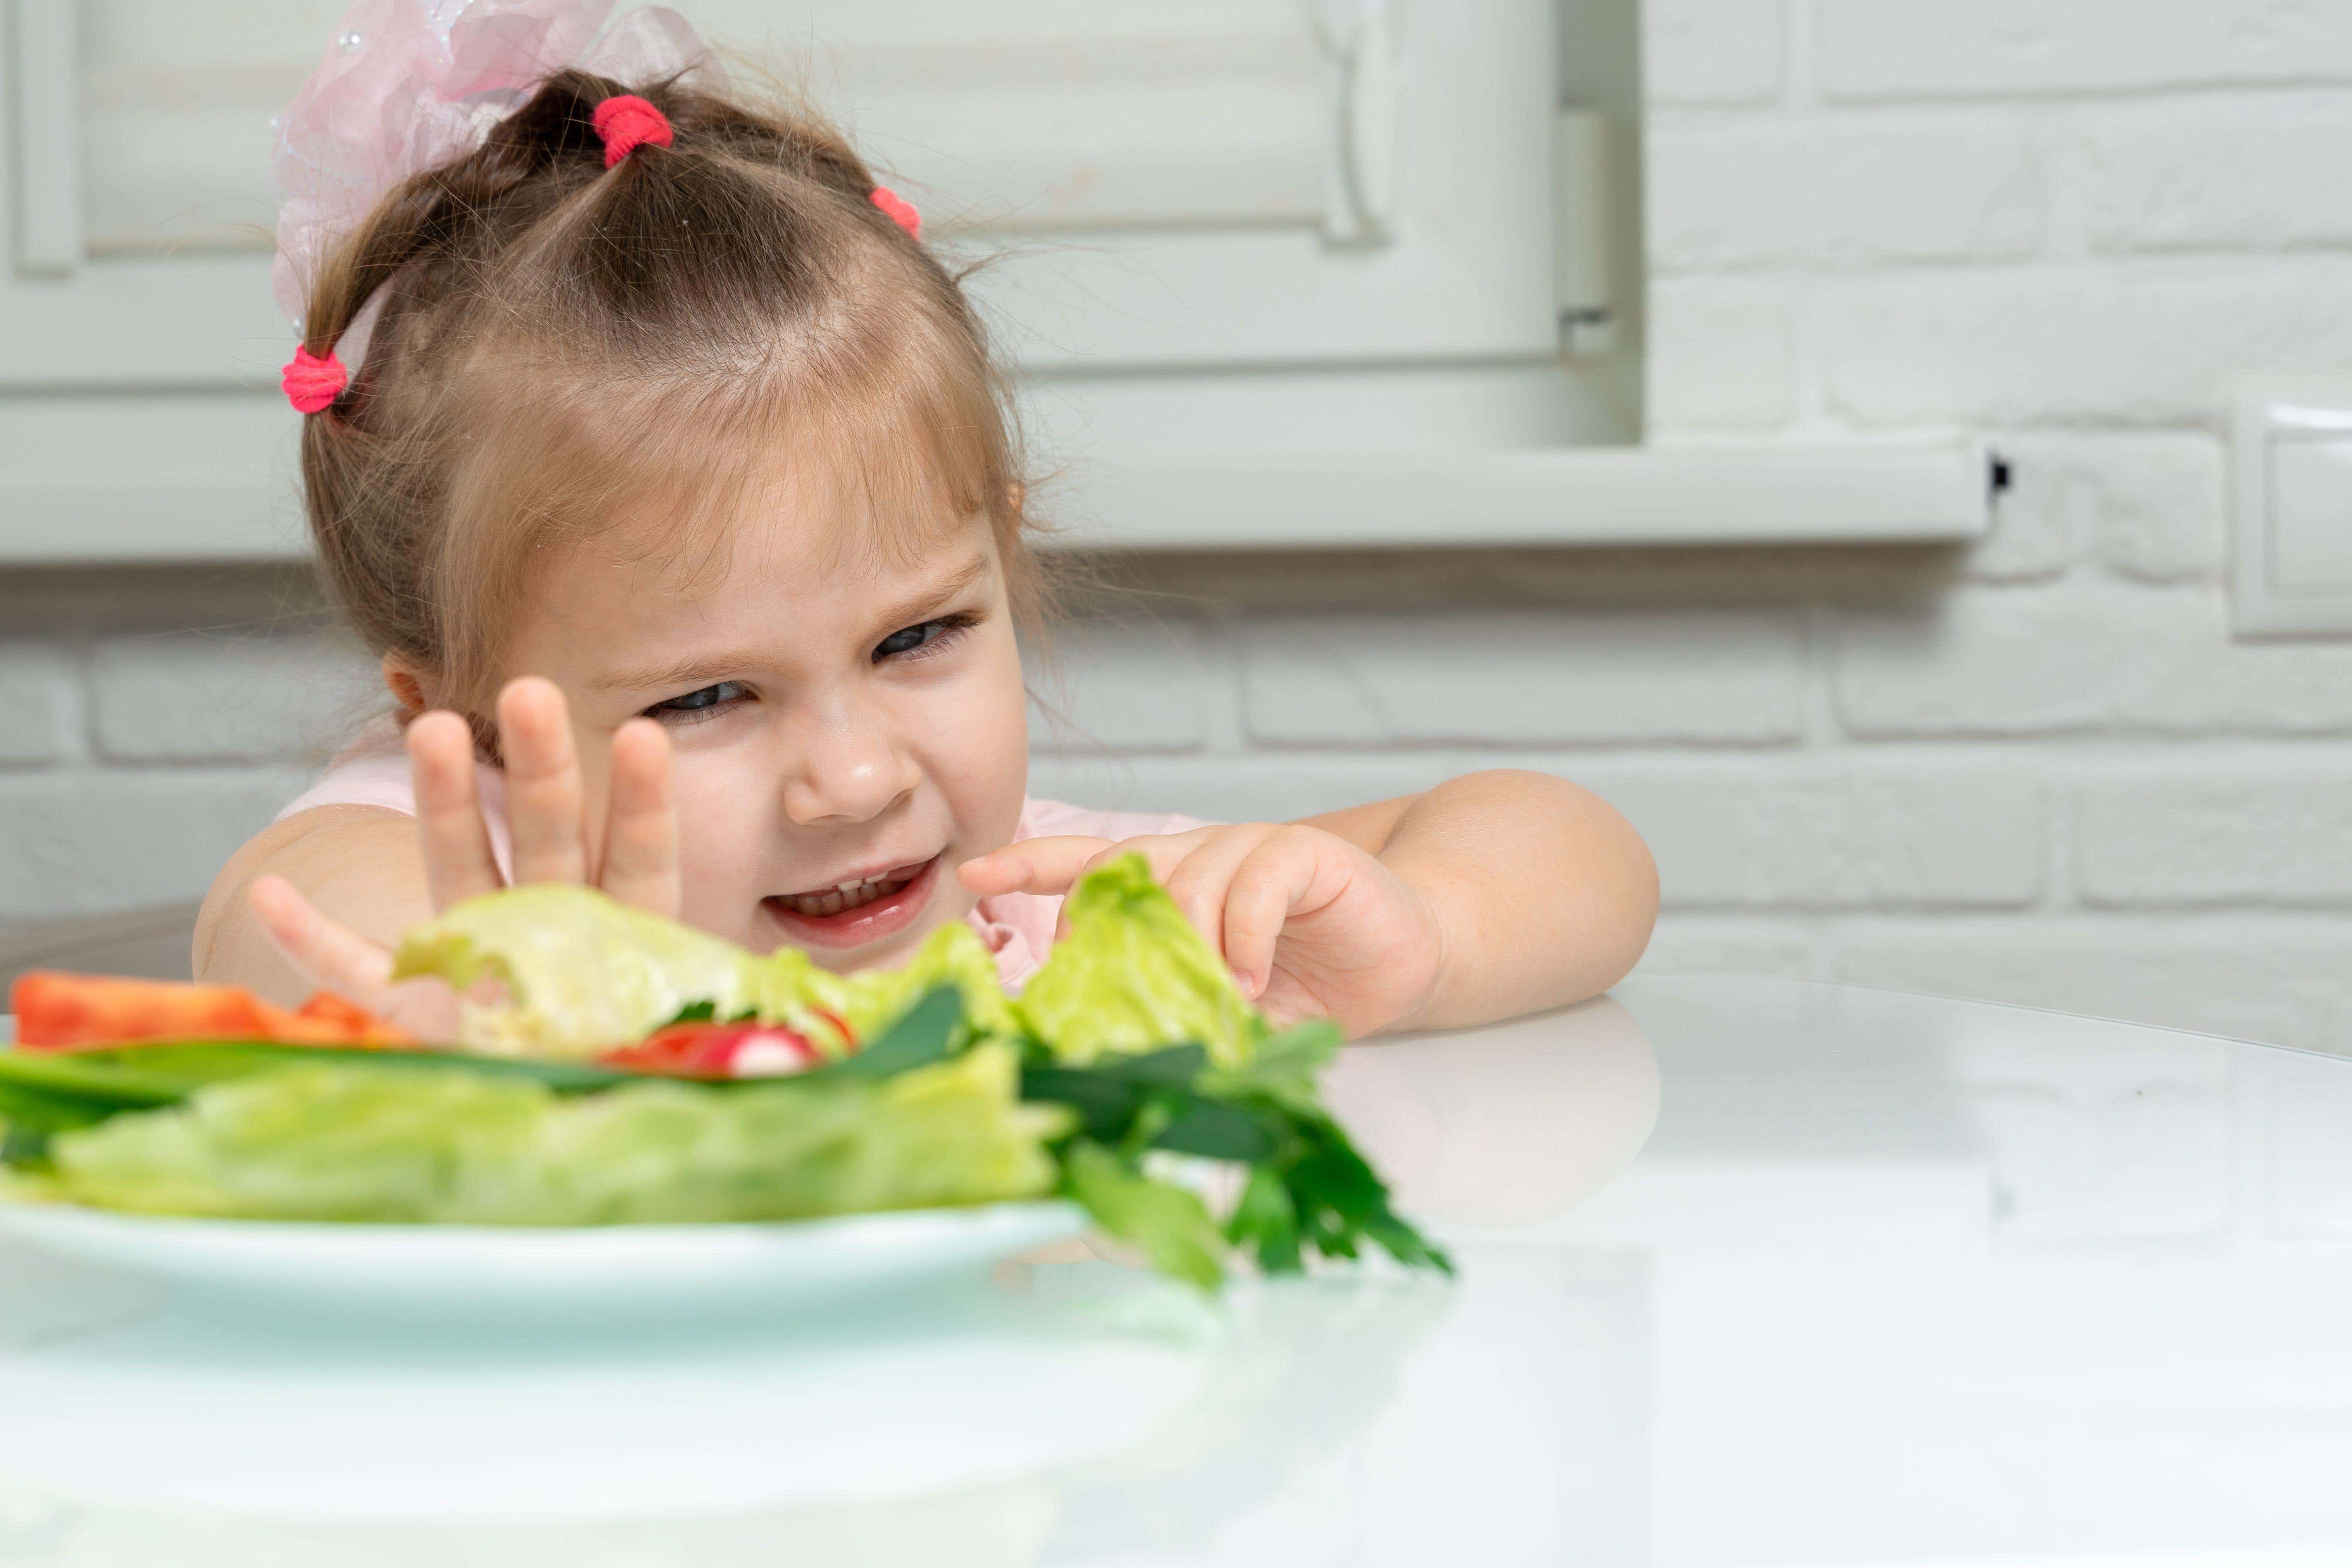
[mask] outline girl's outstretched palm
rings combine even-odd
[[[680,901],[677,830],[667,733],[650,719],[629,720],[612,737],[609,788],[603,812],[592,812],[562,693],[549,680],[527,676],[507,685],[497,704],[516,883],[575,882],[599,888],[617,900],[673,918]],[[394,982],[392,952],[324,915],[284,877],[258,878],[247,898],[274,945],[313,984],[347,998],[424,1040],[450,1039],[457,1021],[457,997],[439,980]],[[414,720],[405,734],[426,879],[436,911],[504,885],[476,787],[475,735],[465,718],[437,710]]]

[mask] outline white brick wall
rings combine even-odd
[[[2352,108],[2337,93],[2280,93],[2277,101],[2168,102],[2105,110],[2087,120],[2080,135],[2060,145],[2059,157],[2078,159],[2085,237],[2093,250],[2108,252],[2219,251],[2337,244],[2352,239],[2352,186],[2338,177],[2334,162],[2352,133]]]
[[[1249,739],[1267,747],[1390,747],[1449,743],[1511,747],[1580,742],[1758,742],[1795,741],[1801,727],[1800,630],[1795,616],[1490,609],[1472,614],[1425,616],[1402,638],[1392,614],[1262,618],[1241,631],[1244,725]]]
[[[1848,731],[1867,737],[2042,734],[2073,731],[2331,735],[2352,731],[2352,642],[2253,642],[2232,638],[2217,587],[2165,588],[2063,580],[2048,585],[1956,588],[1932,607],[1902,606],[1847,616],[1842,631],[1834,681],[1837,709]]]
[[[353,714],[377,694],[376,669],[339,638],[312,635],[279,636],[181,633],[101,639],[91,650],[89,677],[92,738],[99,755],[108,762],[154,763],[267,761],[294,753],[331,750]]]
[[[1652,963],[1780,971],[2001,998],[2352,1051],[2352,641],[2253,642],[2232,637],[2226,610],[2226,405],[2240,377],[2352,365],[2352,5],[2254,0],[1787,0],[1774,41],[1749,7],[1691,4],[1652,8],[1651,256],[1660,346],[1651,360],[1653,434],[1749,439],[1965,427],[1990,437],[2015,469],[1990,539],[1943,563],[1819,558],[1811,589],[1759,574],[1755,601],[1811,601],[1803,753],[1740,762],[1760,795],[1808,769],[1901,793],[1829,825],[1784,816],[1790,842],[1853,874],[1787,877],[1802,854],[1730,839],[1706,851],[1711,863],[1749,856],[1755,899],[1668,917]],[[1684,902],[1710,879],[1684,869]],[[1751,76],[1729,66],[1747,37]]]
[[[0,645],[0,767],[55,763],[70,754],[75,743],[72,727],[79,694],[71,664],[60,649],[30,639]]]
[[[0,573],[0,925],[172,902],[199,896],[228,853],[271,817],[325,754],[377,707],[367,666],[330,629],[299,580],[274,572],[144,570]]]
[[[1995,534],[1969,559],[1969,574],[1981,579],[2019,581],[2054,576],[2079,563],[2091,563],[2115,577],[2160,582],[2219,579],[2224,561],[2224,450],[2219,439],[2204,433],[2021,433],[2005,434],[2001,449],[2014,465],[2014,486],[1997,511]]]
[[[2314,768],[2298,757],[2254,766],[2158,772],[2146,767],[2084,784],[2077,797],[2076,870],[2081,895],[2090,904],[2156,908],[2216,906],[2341,906],[2352,902],[2352,771],[2340,764]]]
[[[1656,847],[1668,897],[1651,964],[1801,974],[1946,991],[2352,1050],[2352,642],[2241,642],[2225,616],[2226,400],[2239,375],[2352,365],[2352,6],[2300,0],[1646,0],[1652,432],[1660,438],[1810,439],[1962,428],[1988,435],[2015,465],[1992,537],[1974,548],[1164,558],[1130,563],[1150,611],[1074,626],[1039,692],[1071,725],[1039,724],[1038,792],[1223,817],[1299,815],[1495,764],[1551,769],[1587,781],[1629,813]],[[365,679],[272,579],[151,574],[125,598],[118,577],[0,576],[0,921],[186,894],[282,796]]]
[[[0,921],[110,910],[199,896],[226,857],[300,787],[301,770],[280,765],[223,771],[206,768],[0,774],[0,816],[10,827],[0,838]]]
[[[1825,92],[1832,98],[1896,100],[1921,98],[2128,92],[2206,84],[2352,80],[2352,12],[2323,0],[1820,0],[1820,74]]]
[[[2021,121],[1938,114],[1924,120],[1891,120],[1883,114],[1808,119],[1755,125],[1745,115],[1662,125],[1649,145],[1651,267],[1660,272],[1790,266],[1866,267],[1886,263],[2022,258],[2042,247],[2046,222],[2040,154]]]
[[[1748,104],[1776,97],[1781,86],[1784,0],[1648,0],[1644,6],[1643,66],[1647,92],[1654,102],[1675,104]]]
[[[2339,369],[2352,361],[2352,270],[2333,256],[2270,254],[2095,260],[2077,258],[2025,264],[1843,279],[1819,289],[1820,373],[1827,416],[1856,428],[1883,429],[1940,424],[2192,427],[2211,420],[2231,380],[2251,374]],[[1809,280],[1792,279],[1783,286],[1795,293]]]

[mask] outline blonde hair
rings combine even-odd
[[[1044,595],[1021,504],[1023,490],[1008,392],[959,279],[873,202],[874,177],[840,133],[803,112],[753,109],[676,80],[628,87],[585,72],[552,75],[470,155],[410,178],[388,195],[324,266],[310,294],[304,345],[323,355],[380,289],[384,299],[361,369],[333,405],[306,419],[300,453],[308,513],[329,586],[373,650],[444,687],[444,699],[479,715],[496,675],[498,631],[518,603],[533,556],[602,528],[628,502],[656,497],[678,506],[677,546],[753,482],[782,437],[843,457],[880,519],[984,518],[996,540],[1017,620],[1034,625]],[[609,170],[591,116],[603,100],[635,90],[669,119],[670,145],[641,145]]]

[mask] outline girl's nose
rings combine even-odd
[[[838,710],[817,717],[793,735],[793,760],[786,773],[783,804],[787,816],[798,826],[859,824],[877,816],[916,787],[919,775],[911,756],[886,726],[874,721],[875,716]]]

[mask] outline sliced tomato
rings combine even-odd
[[[297,1011],[273,1005],[242,987],[33,971],[17,978],[11,990],[11,1008],[16,1016],[17,1043],[26,1048],[70,1049],[173,1039],[253,1039],[322,1045],[374,1046],[410,1043],[408,1037],[342,998],[320,992]]]
[[[363,1046],[398,1046],[416,1043],[412,1037],[338,994],[322,991],[314,994],[294,1012],[274,1020],[280,1032],[273,1037],[291,1043]]]
[[[639,1042],[608,1050],[596,1058],[603,1065],[653,1074],[704,1079],[778,1076],[804,1070],[821,1059],[820,1053],[803,1034],[779,1024],[744,1021],[730,1023],[689,1022],[667,1026]]]

